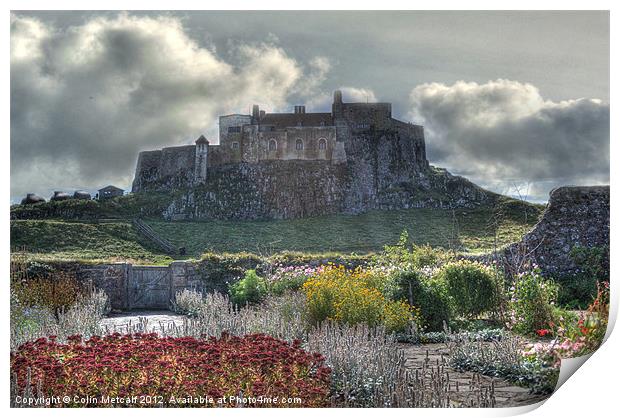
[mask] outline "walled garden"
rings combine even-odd
[[[412,244],[404,233],[398,243],[358,263],[304,263],[304,259],[275,259],[268,264],[237,266],[238,280],[230,281],[225,291],[200,292],[189,289],[177,292],[170,305],[182,320],[165,324],[148,324],[145,319],[116,328],[102,326],[101,320],[111,309],[105,292],[81,284],[71,273],[43,272],[23,263],[13,263],[11,275],[11,398],[72,394],[69,402],[49,406],[81,406],[84,399],[145,399],[130,406],[405,407],[495,407],[533,403],[550,395],[557,381],[561,359],[591,353],[601,344],[607,327],[609,296],[609,275],[595,249],[574,251],[590,280],[583,290],[573,285],[578,278],[560,280],[544,276],[534,263],[523,262],[514,270],[485,259],[483,263],[446,250]],[[109,403],[90,406],[115,406]]]

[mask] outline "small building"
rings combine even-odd
[[[98,190],[98,200],[102,200],[119,196],[121,196],[124,194],[124,190],[112,185],[108,185],[108,186]]]

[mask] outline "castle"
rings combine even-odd
[[[424,131],[422,126],[400,121],[392,117],[392,103],[344,103],[341,91],[335,91],[331,113],[306,113],[305,106],[294,106],[294,113],[266,113],[255,104],[250,115],[234,114],[219,117],[219,145],[212,144],[202,135],[193,144],[139,153],[132,192],[166,191],[183,193],[177,197],[163,215],[170,219],[207,218],[292,218],[339,212],[362,212],[366,210],[432,206],[469,206],[487,198],[487,192],[466,181],[431,167],[426,158]],[[458,190],[447,190],[448,183],[456,185]],[[446,192],[444,196],[438,195],[438,186]]]

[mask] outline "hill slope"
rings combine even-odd
[[[160,253],[141,238],[133,229],[131,223],[121,221],[105,223],[76,222],[57,220],[16,220],[11,222],[11,245],[12,251],[24,251],[33,259],[74,260],[92,261],[101,260],[131,260],[137,263],[165,263],[172,260],[168,257]]]
[[[146,222],[162,237],[168,239],[177,247],[185,247],[188,256],[198,257],[205,252],[250,252],[268,254],[284,251],[317,252],[364,253],[380,251],[384,245],[395,243],[403,230],[407,230],[412,241],[419,244],[427,244],[469,252],[481,252],[493,249],[496,244],[500,246],[517,241],[534,226],[543,208],[503,197],[494,207],[455,210],[427,209],[409,209],[389,211],[373,211],[358,215],[335,215],[289,220],[249,221],[229,221],[217,220],[190,222],[169,222],[156,218],[147,218]],[[165,263],[172,260],[135,232],[128,217],[105,222],[82,220],[77,221],[58,219],[11,220],[11,246],[14,251],[24,249],[36,259],[129,260],[140,263]]]

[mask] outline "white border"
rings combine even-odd
[[[270,0],[255,2],[232,0],[221,3],[212,3],[178,0],[173,3],[154,0],[140,1],[97,0],[88,2],[89,10],[166,10],[172,6],[179,10],[240,10],[261,8],[272,10],[306,10],[310,8],[328,10],[354,9],[367,10],[403,10],[407,9],[430,10],[460,10],[466,5],[472,10],[611,10],[611,34],[612,46],[616,36],[615,24],[618,20],[613,6],[618,2],[596,0],[586,2],[566,1],[559,2],[526,0],[501,2],[484,0],[463,2],[455,1],[412,2],[385,0],[380,2],[367,0],[339,2],[320,0],[309,2]],[[617,332],[611,334],[608,340],[588,361],[586,366],[581,368],[541,407],[531,412],[530,416],[537,417],[606,416],[617,407],[618,387],[616,382],[620,377],[618,364],[619,340]],[[2,209],[1,222],[7,237],[1,242],[1,255],[5,274],[3,298],[5,324],[2,345],[8,349],[8,310],[9,210],[9,133],[10,125],[9,102],[9,64],[2,67],[4,84],[2,82],[4,128],[3,151],[0,156],[3,176],[1,200],[6,202]],[[495,409],[486,410],[390,410],[389,415],[410,416],[506,416],[525,411]],[[51,4],[61,10],[84,10],[85,2],[71,1],[50,2],[25,0],[21,1],[9,1],[7,12],[4,17],[8,21],[8,10],[48,9]],[[612,315],[615,319],[618,304],[616,264],[618,253],[614,239],[617,231],[615,211],[618,201],[614,190],[612,196],[612,242],[611,249],[612,271],[612,298],[614,305]],[[251,410],[252,416],[288,416],[292,413],[299,416],[332,415],[341,414],[340,410],[326,410],[316,411],[308,409],[298,410]],[[2,359],[3,393],[8,394],[8,356],[6,352]],[[87,411],[81,410],[60,412],[51,410],[47,414],[55,416],[81,416]],[[5,27],[2,44],[5,60],[9,55],[9,29]],[[178,412],[166,409],[146,411],[151,416],[167,416]],[[12,415],[40,416],[37,410],[11,410]],[[610,75],[617,72],[617,55],[612,47],[610,58],[611,68]],[[145,413],[135,410],[115,410],[114,414],[135,416]],[[615,109],[611,106],[611,139],[615,137]],[[217,411],[217,415],[243,415],[243,410]],[[612,190],[619,173],[615,165],[611,165]],[[616,95],[616,85],[611,77],[610,104]],[[110,412],[99,410],[88,410],[89,415],[101,416]],[[205,410],[189,410],[186,414],[204,416]],[[355,414],[377,414],[377,410],[357,410]],[[611,155],[616,155],[617,145],[611,141]],[[2,398],[2,403],[8,410],[8,396]]]

